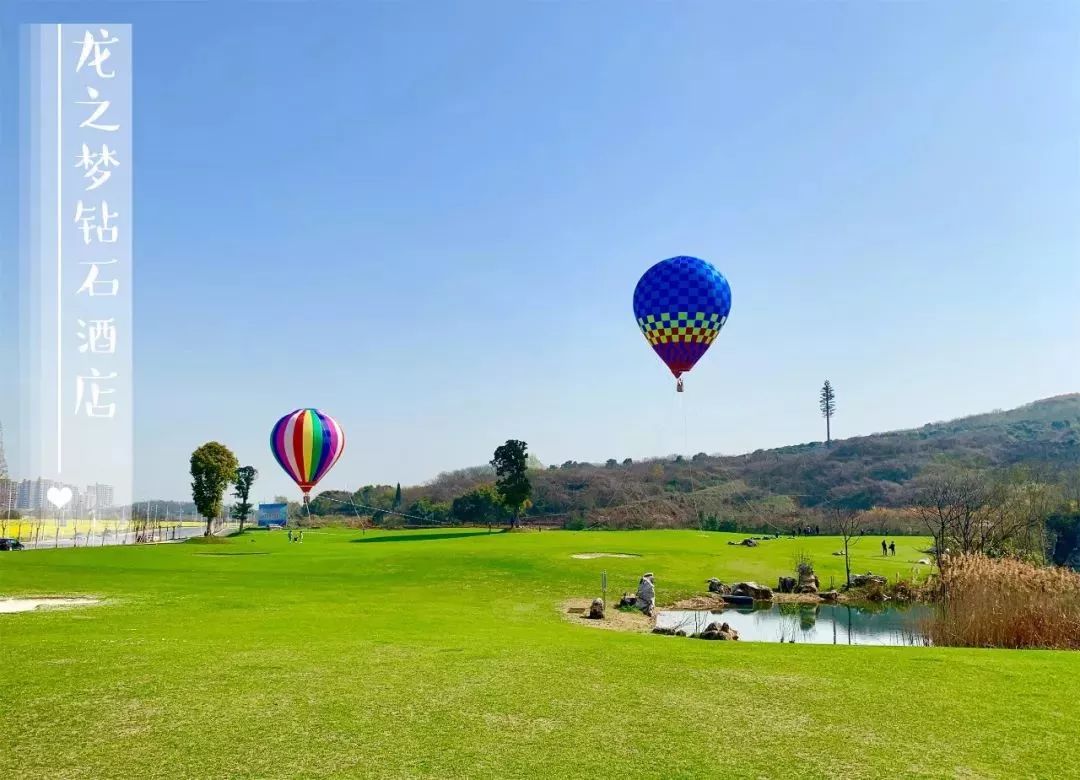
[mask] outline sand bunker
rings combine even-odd
[[[595,553],[584,553],[574,554],[570,557],[577,559],[615,558],[636,558],[641,556],[636,554],[616,553],[609,553],[597,552]]]
[[[617,609],[613,603],[609,603],[604,620],[591,620],[587,616],[591,599],[571,599],[562,603],[561,610],[564,619],[574,624],[609,630],[624,631],[649,632],[653,626],[653,620],[638,611],[624,611]]]
[[[100,599],[86,598],[28,598],[26,599],[0,599],[0,613],[12,613],[32,611],[39,609],[86,606],[90,606],[102,603]]]

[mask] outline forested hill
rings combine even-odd
[[[780,518],[817,505],[842,491],[848,503],[862,507],[902,507],[911,503],[914,491],[913,479],[929,467],[941,463],[982,469],[1022,465],[1052,479],[1080,465],[1080,393],[1041,400],[1009,411],[998,411],[910,429],[833,441],[829,448],[821,441],[727,457],[698,454],[691,458],[673,457],[634,462],[613,459],[604,464],[566,463],[533,471],[534,499],[528,514],[535,517],[560,515],[615,525],[680,524],[707,514],[741,522],[764,513]],[[494,479],[488,467],[478,467],[440,475],[429,484],[405,489],[401,506],[424,512],[445,512],[453,500]],[[386,494],[387,489],[368,488],[367,499]]]

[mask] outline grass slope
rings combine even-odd
[[[815,555],[822,580],[843,577],[836,538],[773,540],[754,550],[726,545],[732,535],[693,532],[383,533],[308,531],[303,545],[289,545],[281,533],[254,532],[222,544],[61,550],[0,556],[0,595],[82,593],[106,596],[109,605],[74,611],[0,615],[3,683],[0,687],[0,777],[601,777],[1064,777],[1080,768],[1080,741],[1075,739],[1080,697],[1080,655],[1056,652],[716,643],[587,629],[562,620],[557,607],[566,598],[598,595],[600,570],[607,569],[613,592],[632,588],[643,570],[655,571],[661,601],[700,591],[706,578],[775,580],[801,548]],[[878,538],[859,543],[853,569],[906,573],[919,555],[912,540],[900,539],[896,559],[876,558]],[[572,560],[572,552],[636,552],[640,559]]]

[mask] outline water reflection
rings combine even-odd
[[[761,608],[743,607],[718,611],[692,610],[665,610],[658,613],[656,626],[663,628],[683,629],[688,634],[701,632],[711,622],[726,622],[739,633],[740,639],[744,641],[785,642],[824,644],[891,645],[924,645],[930,643],[920,630],[920,624],[932,614],[929,607],[918,605],[902,607],[855,606],[840,604],[799,604],[789,603],[766,606]]]

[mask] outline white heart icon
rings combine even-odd
[[[72,498],[72,491],[70,487],[65,486],[62,488],[50,487],[47,492],[47,500],[58,509],[62,508],[70,502]]]

